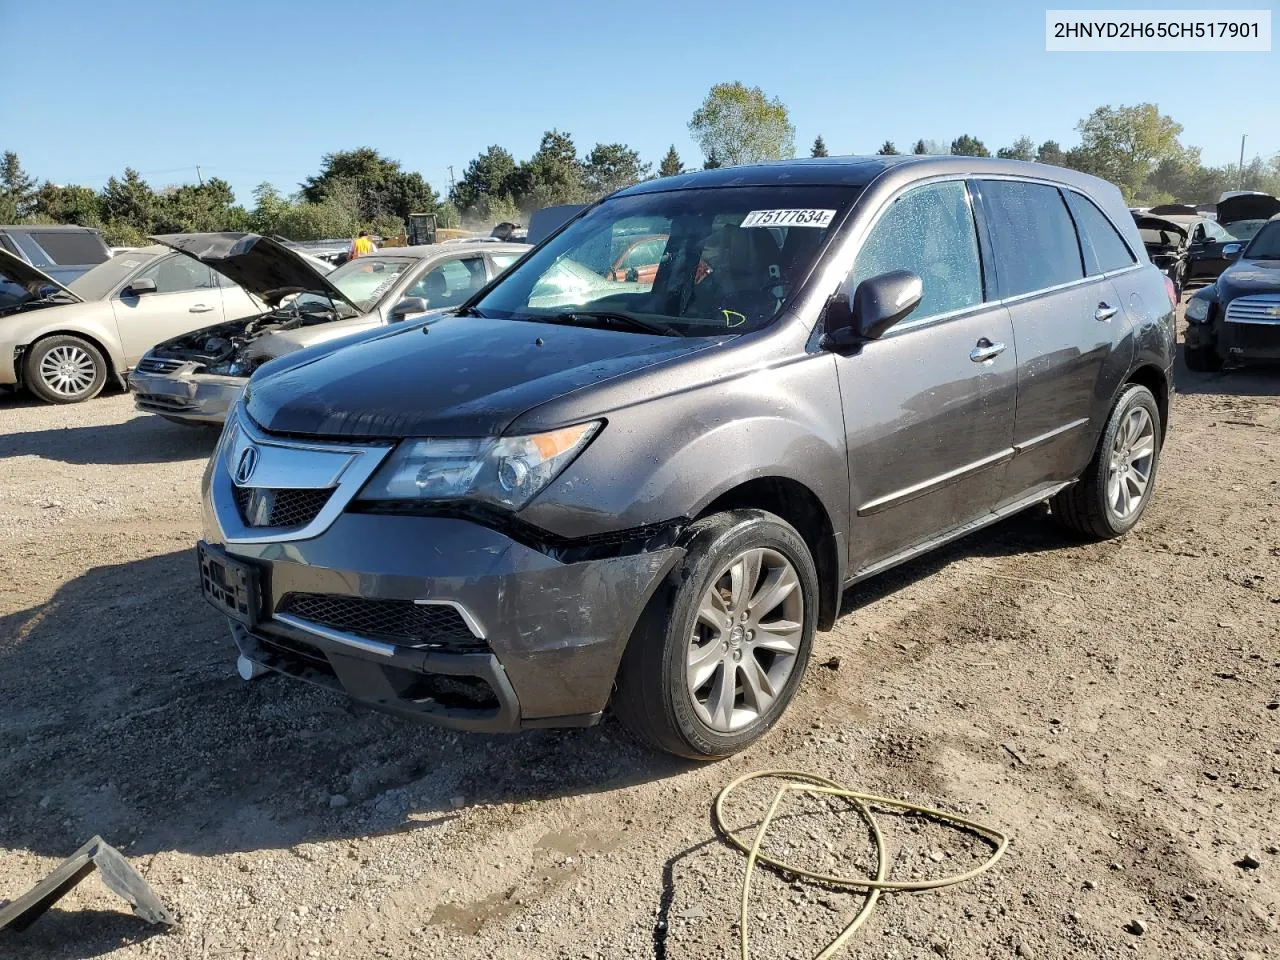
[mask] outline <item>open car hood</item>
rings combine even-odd
[[[1280,199],[1264,194],[1240,194],[1221,201],[1217,206],[1217,217],[1220,225],[1242,220],[1266,220],[1280,212]]]
[[[1189,235],[1186,226],[1162,217],[1145,214],[1134,214],[1135,223],[1139,229],[1163,230],[1175,232],[1184,239]]]
[[[47,285],[55,288],[75,302],[84,302],[81,298],[57,280],[8,251],[0,247],[0,272],[14,282],[29,288],[32,284]]]
[[[227,277],[274,308],[288,295],[308,291],[325,294],[335,301],[346,303],[357,315],[363,311],[353,303],[300,253],[274,240],[256,234],[225,232],[161,235],[150,238],[197,260]]]

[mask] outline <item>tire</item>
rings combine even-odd
[[[1224,365],[1222,357],[1213,346],[1206,346],[1192,347],[1184,342],[1183,347],[1183,357],[1188,369],[1194,372],[1210,373],[1221,371]]]
[[[38,341],[28,352],[25,362],[25,383],[32,393],[47,403],[64,404],[83,402],[97,396],[104,388],[107,378],[107,364],[100,350],[89,341],[71,335],[54,335]]]
[[[641,617],[621,661],[613,707],[623,724],[643,741],[659,749],[690,759],[709,760],[730,756],[766,734],[785,710],[803,678],[815,633],[819,584],[811,551],[797,532],[777,516],[759,510],[734,510],[701,520],[690,530],[685,558],[667,575]],[[733,590],[735,570],[740,583],[748,580],[753,556],[759,558],[758,577],[751,590]],[[789,569],[795,586],[774,601],[771,587],[786,580]],[[769,604],[751,612],[747,600]]]
[[[1110,539],[1121,536],[1134,526],[1145,510],[1154,490],[1160,454],[1161,422],[1159,410],[1152,392],[1144,386],[1131,384],[1123,392],[1114,406],[1092,460],[1079,480],[1053,498],[1051,505],[1054,516],[1068,529],[1091,538]],[[1144,450],[1148,451],[1145,457],[1138,455]]]

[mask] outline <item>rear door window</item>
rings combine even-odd
[[[1057,188],[1050,185],[1018,181],[990,180],[982,182],[983,208],[990,228],[1002,297],[1010,297],[1029,293],[1082,279],[1084,275],[1082,256],[1074,225],[1062,196]]]
[[[1068,206],[1075,220],[1084,254],[1086,269],[1090,276],[1126,268],[1136,261],[1123,239],[1114,226],[1090,200],[1073,191],[1065,191]]]
[[[861,281],[890,271],[908,270],[920,276],[923,282],[923,298],[909,319],[918,320],[975,306],[983,301],[982,270],[974,221],[965,184],[960,181],[948,181],[916,187],[897,198],[877,222],[859,251],[850,278],[849,289],[852,294]]]
[[[87,231],[43,231],[33,230],[31,236],[49,255],[56,265],[79,265],[103,263],[108,257],[108,253],[98,235]]]

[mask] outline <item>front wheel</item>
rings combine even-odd
[[[67,335],[54,335],[39,341],[31,348],[26,360],[26,382],[31,392],[48,403],[61,404],[81,402],[97,396],[106,384],[107,364],[102,354],[95,345],[81,338]]]
[[[1132,528],[1144,511],[1153,493],[1160,452],[1161,424],[1159,409],[1152,392],[1144,386],[1132,384],[1125,389],[1114,406],[1092,461],[1077,482],[1056,496],[1051,505],[1054,516],[1070,530],[1099,539],[1111,539],[1122,535]]]
[[[779,517],[760,510],[734,510],[703,519],[692,529],[685,556],[666,578],[638,623],[620,666],[613,708],[623,723],[643,741],[679,756],[705,760],[720,758],[743,749],[770,729],[787,707],[803,677],[815,630],[818,593],[817,574],[810,550],[799,534]]]

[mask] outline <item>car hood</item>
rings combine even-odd
[[[714,345],[711,338],[685,338],[485,318],[448,316],[430,325],[418,324],[330,351],[302,351],[299,362],[277,361],[252,380],[247,410],[252,419],[269,431],[302,435],[377,438],[498,435],[527,410],[584,387]]]
[[[81,298],[57,280],[8,251],[0,247],[0,272],[6,275],[15,282],[24,286],[29,286],[34,283],[55,287],[68,298],[69,302],[85,302]]]
[[[1265,220],[1280,212],[1280,199],[1264,194],[1240,194],[1221,201],[1217,204],[1217,218],[1220,225],[1242,220],[1260,219]]]
[[[1224,303],[1239,296],[1267,293],[1280,293],[1280,261],[1242,259],[1233,264],[1219,276],[1217,283],[1220,301]]]
[[[337,301],[345,303],[358,314],[362,311],[323,275],[305,256],[274,240],[254,234],[225,232],[161,235],[150,238],[197,260],[227,277],[248,292],[255,295],[271,306],[276,306],[289,294],[307,291],[322,293]]]
[[[1135,224],[1140,229],[1165,230],[1174,232],[1184,239],[1188,236],[1188,231],[1185,225],[1166,218],[1144,214],[1134,214]]]

